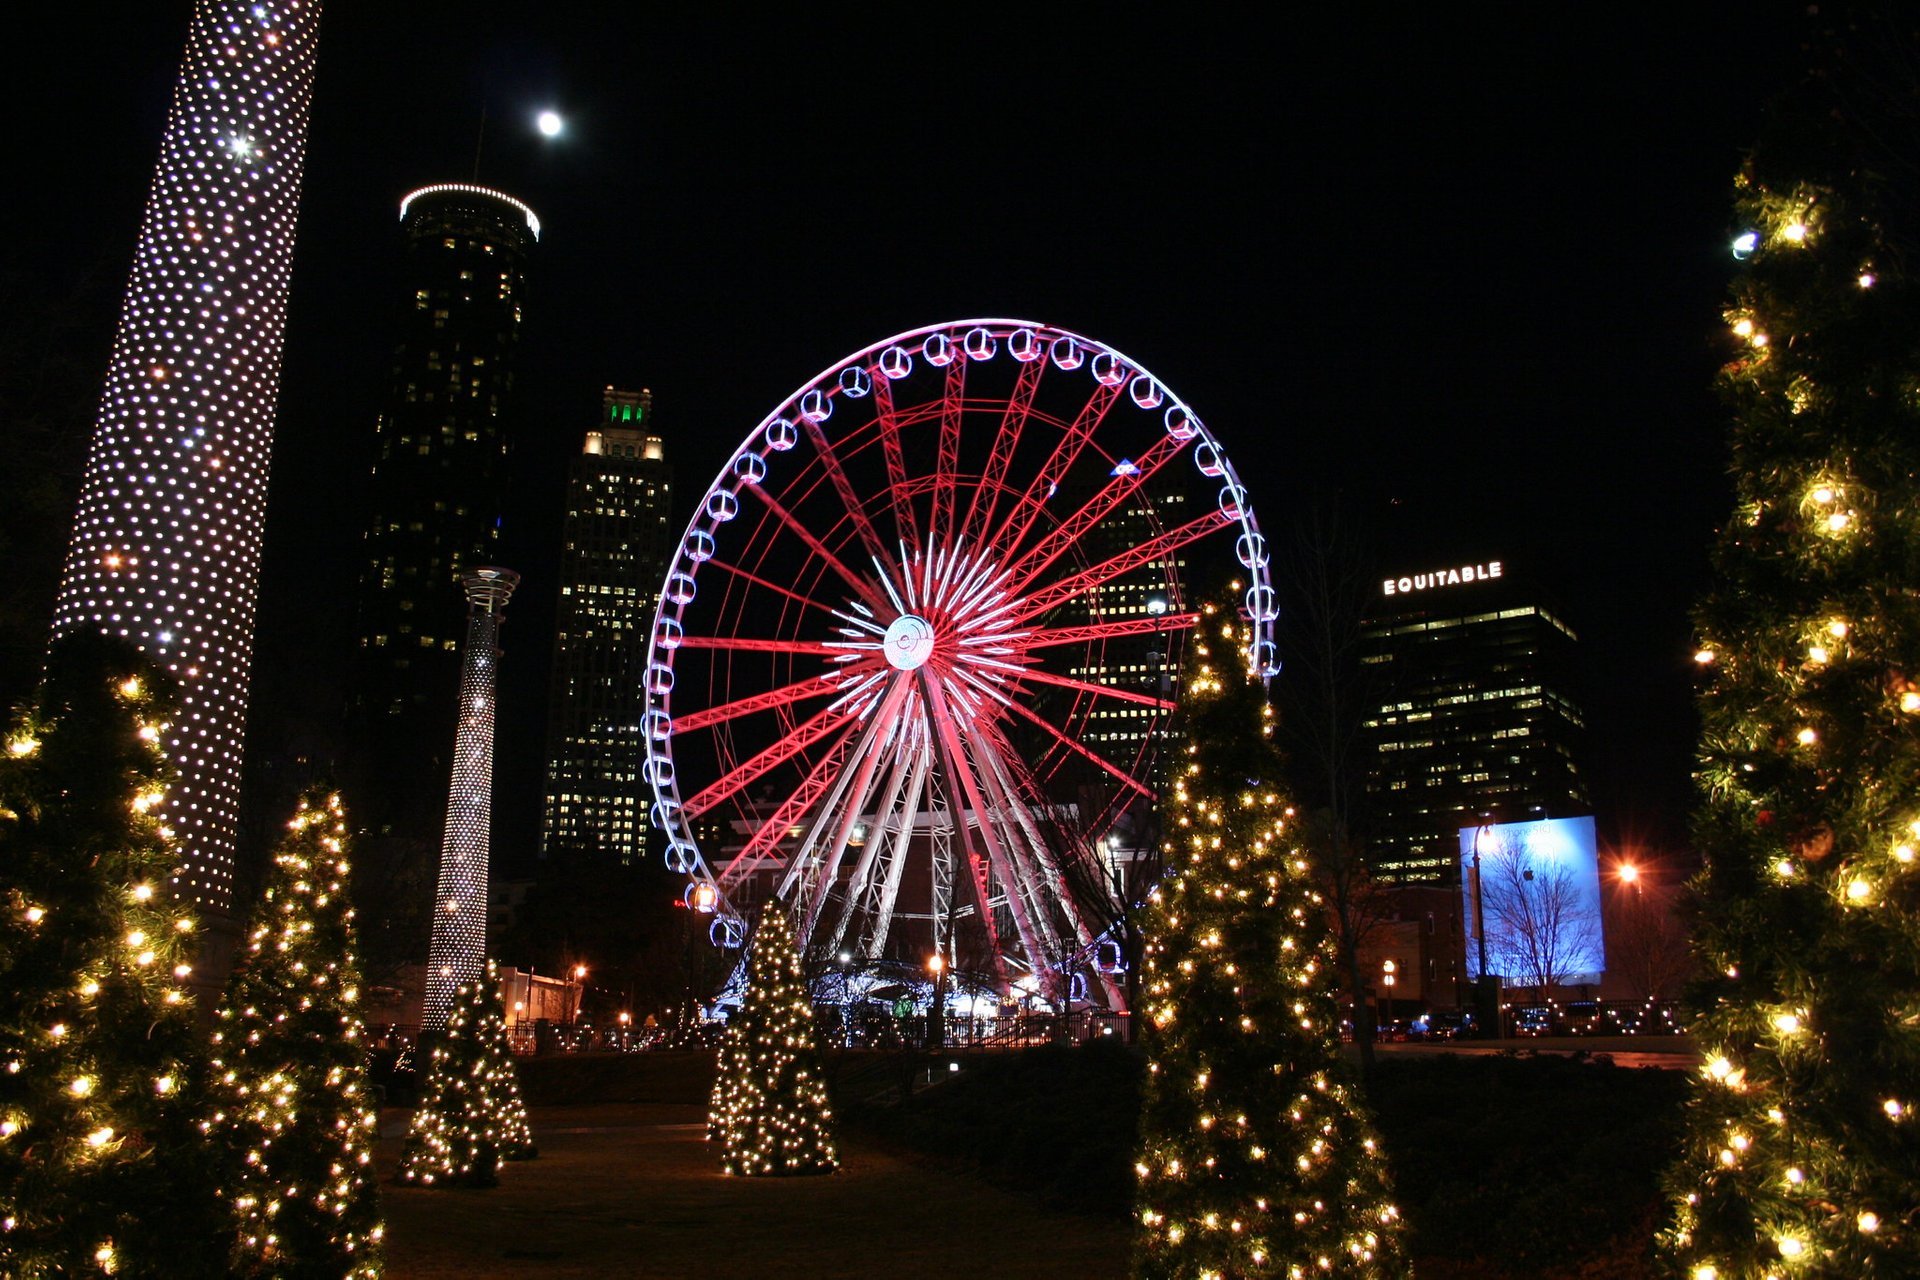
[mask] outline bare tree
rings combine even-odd
[[[1600,939],[1598,911],[1584,892],[1574,870],[1560,861],[1534,859],[1524,842],[1505,843],[1481,873],[1488,961],[1495,971],[1536,988],[1542,1003],[1549,999],[1551,989],[1577,974],[1599,966]]]
[[[1671,893],[1654,886],[1635,884],[1629,892],[1623,892],[1612,908],[1607,944],[1609,968],[1620,975],[1638,1000],[1651,1001],[1675,997],[1693,967],[1687,933],[1675,909]]]
[[[1279,638],[1283,668],[1273,687],[1280,714],[1279,740],[1290,761],[1288,784],[1306,816],[1301,828],[1331,915],[1331,929],[1354,1014],[1355,1036],[1364,1070],[1373,1066],[1373,1003],[1360,951],[1377,925],[1391,914],[1384,892],[1371,874],[1365,839],[1368,818],[1366,717],[1373,694],[1358,656],[1372,576],[1368,548],[1361,531],[1335,502],[1325,501],[1304,507],[1276,574],[1285,601]]]

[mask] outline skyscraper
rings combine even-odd
[[[458,715],[453,734],[453,764],[447,801],[431,933],[423,1025],[427,1031],[443,1031],[460,984],[479,982],[486,974],[487,908],[490,870],[493,757],[501,616],[519,580],[518,573],[495,567],[478,567],[464,574],[461,581],[469,603],[458,689]]]
[[[316,0],[201,0],[196,4],[93,437],[54,621],[56,633],[94,627],[130,640],[182,682],[182,708],[165,738],[166,753],[179,775],[166,804],[167,821],[181,841],[184,868],[174,887],[181,897],[215,909],[229,906],[265,499],[320,8]]]
[[[1371,707],[1363,726],[1372,750],[1366,781],[1373,818],[1368,843],[1372,868],[1381,879],[1399,882],[1449,882],[1457,872],[1460,828],[1480,823],[1566,817],[1591,812],[1581,761],[1584,724],[1571,690],[1576,639],[1571,629],[1499,561],[1447,565],[1382,580],[1373,615],[1361,634],[1361,660]]]
[[[369,523],[365,534],[358,625],[359,661],[351,708],[356,811],[374,832],[430,843],[439,833],[438,789],[446,783],[459,666],[458,635],[465,614],[460,575],[496,558],[504,505],[510,412],[528,257],[541,229],[533,210],[510,195],[468,184],[438,184],[413,191],[399,204],[403,246],[398,329],[387,408],[378,420]]]
[[[641,681],[647,655],[648,629],[672,544],[671,473],[660,436],[653,429],[651,392],[605,389],[600,427],[586,433],[584,447],[570,467],[551,692],[542,835],[543,855],[559,850],[584,851],[632,862],[646,852],[647,789],[640,772],[643,751],[640,735],[645,696]]]

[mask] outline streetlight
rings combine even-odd
[[[1485,933],[1482,870],[1482,857],[1494,850],[1496,838],[1491,823],[1482,823],[1477,830],[1474,839],[1472,864],[1474,921],[1478,955],[1478,977],[1475,985],[1478,1013],[1483,1033],[1499,1039],[1503,1030],[1496,979],[1490,974]]]
[[[1390,1020],[1392,1015],[1393,989],[1397,979],[1397,963],[1391,958],[1382,960],[1382,984],[1384,991],[1382,999],[1382,1015]]]
[[[930,1049],[943,1047],[945,1039],[944,1014],[945,975],[947,967],[945,958],[937,951],[927,959],[927,969],[933,977],[933,986],[927,1026],[927,1045]]]

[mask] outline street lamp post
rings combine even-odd
[[[1481,1036],[1501,1038],[1504,1030],[1496,978],[1490,974],[1485,929],[1482,872],[1482,857],[1491,848],[1494,838],[1491,824],[1483,823],[1476,831],[1472,866],[1474,921],[1478,955],[1478,972],[1475,988],[1477,1015],[1481,1025]]]

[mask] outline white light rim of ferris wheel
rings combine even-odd
[[[838,398],[864,399],[871,391],[870,364],[892,383],[908,377],[916,358],[942,368],[958,358],[981,364],[1004,355],[1015,361],[1047,360],[1064,373],[1084,368],[1101,385],[1126,387],[1126,401],[1142,412],[1158,412],[1167,435],[1193,442],[1191,452],[1200,475],[1222,481],[1217,498],[1221,512],[1240,527],[1234,553],[1248,580],[1242,603],[1254,625],[1256,663],[1263,680],[1280,670],[1272,631],[1278,610],[1269,574],[1269,553],[1246,492],[1224,448],[1189,406],[1141,364],[1110,346],[1072,331],[1032,321],[1004,318],[976,318],[933,324],[895,334],[839,360],[802,385],[749,432],[699,500],[676,546],[657,604],[643,677],[647,698],[644,774],[654,795],[649,821],[667,837],[666,866],[696,884],[713,884],[717,900],[710,932],[717,944],[738,946],[745,926],[726,899],[685,823],[671,749],[672,652],[680,645],[684,607],[697,597],[699,568],[718,547],[717,531],[739,514],[741,487],[763,483],[776,456],[797,446],[803,420],[826,428]]]

